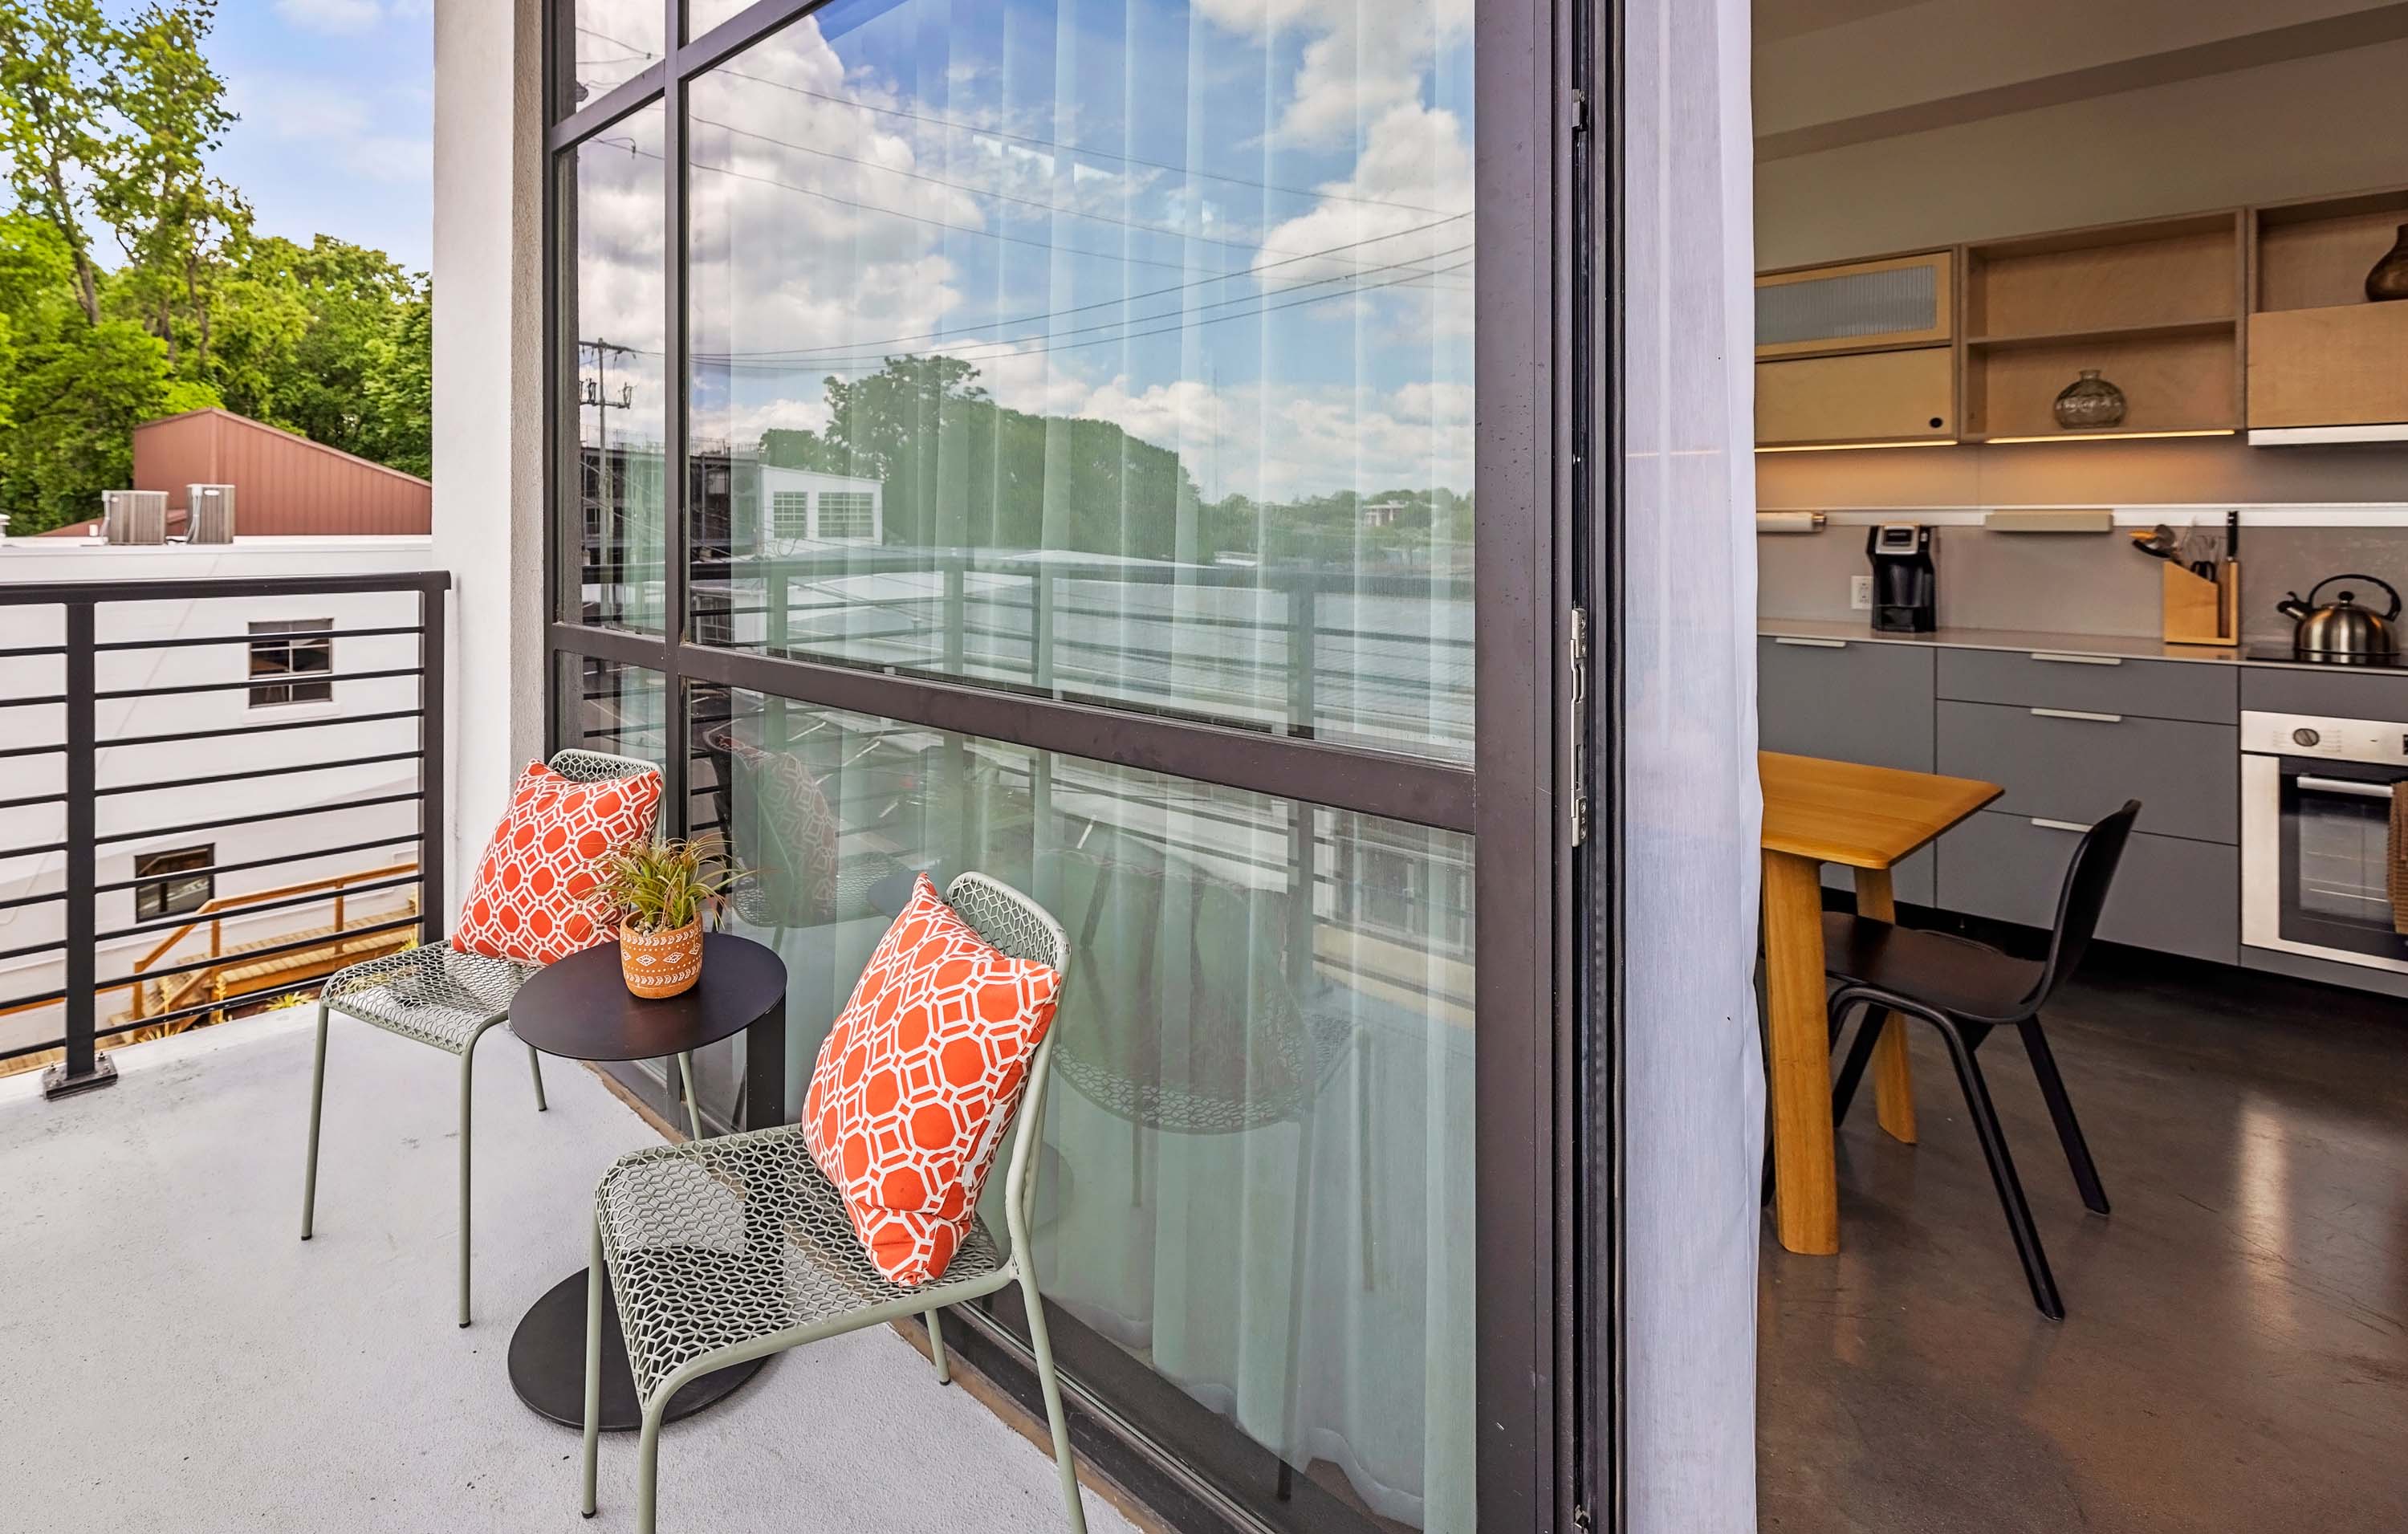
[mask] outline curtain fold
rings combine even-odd
[[[1622,376],[1608,396],[1623,409],[1622,718],[1598,721],[1623,741],[1625,1033],[1624,1152],[1628,1527],[1639,1534],[1754,1530],[1756,1270],[1764,1089],[1753,987],[1761,811],[1756,775],[1751,112],[1748,9],[1742,0],[1622,0],[1621,64],[1623,91]]]

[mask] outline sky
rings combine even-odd
[[[231,129],[217,163],[219,172],[252,201],[261,231],[306,242],[320,232],[381,251],[412,271],[431,266],[432,0],[226,0],[207,47],[241,120]]]

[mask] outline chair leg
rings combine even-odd
[[[322,1000],[318,1004],[317,1028],[313,1068],[301,1236],[303,1241],[310,1240],[313,1232],[314,1200],[319,1154],[324,1066],[330,1014],[327,1005]]]
[[[597,1512],[597,1487],[601,1355],[603,1323],[603,1276],[605,1265],[598,1214],[591,1224],[590,1237],[588,1309],[585,1346],[582,1455],[582,1515],[590,1519]]]
[[[1953,1025],[1934,1018],[1947,1045],[1989,1168],[2037,1307],[2051,1320],[2063,1320],[2064,1309],[1985,1083],[1970,1044]]]
[[[940,1312],[931,1309],[924,1317],[927,1331],[932,1358],[939,1384],[950,1383],[950,1370],[941,1332]]]
[[[644,1408],[638,1449],[638,1534],[655,1534],[656,1521],[658,1443],[669,1393],[664,1390],[656,1393]]]
[[[537,1106],[539,1112],[547,1111],[548,1106],[540,1066],[540,1053],[532,1045],[527,1045],[527,1051]]]
[[[1031,1344],[1035,1357],[1069,1527],[1073,1534],[1087,1534],[1065,1412],[1040,1297],[1029,1256],[1017,1254],[1021,1266],[1020,1281]],[[647,1523],[641,1534],[652,1534]]]
[[[2085,1205],[2094,1212],[2104,1215],[2110,1212],[2109,1202],[2052,1053],[2037,1017],[2019,1025],[2022,1038]]]
[[[473,1038],[462,1054],[458,1174],[459,1191],[458,1237],[458,1273],[459,1327],[470,1326],[471,1176],[471,1150],[473,1054],[476,1042]]]
[[[1834,1089],[1833,1121],[1835,1127],[1843,1123],[1876,1047],[1891,1020],[1887,1009],[1869,1000],[1861,1002],[1856,1033]]]
[[[696,1142],[704,1138],[700,1122],[698,1101],[695,1091],[690,1053],[681,1052],[677,1055],[688,1115],[691,1139]]]

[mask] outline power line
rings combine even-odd
[[[1081,305],[955,328],[892,337],[852,340],[837,343],[838,348],[855,350],[939,339],[1013,325],[1033,324],[1052,319],[1202,288],[1242,276],[1260,278],[1263,273],[1298,263],[1324,259],[1337,253],[1433,230],[1469,217],[1468,213],[1440,219],[1395,232],[1289,256],[1278,261],[1199,280]],[[709,354],[713,357],[819,356],[832,349],[785,348]]]
[[[1431,214],[1443,214],[1448,210],[1396,200],[1300,188],[1239,178],[1063,141],[1048,139],[893,108],[876,106],[738,71],[723,65],[716,73],[868,112],[896,117],[950,129],[1103,159],[1289,195],[1344,201],[1397,208]]]

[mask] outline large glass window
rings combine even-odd
[[[1379,7],[1120,1],[968,7],[933,0],[837,0],[692,81],[687,122],[693,631],[703,641],[1154,710],[1452,761],[1469,761],[1471,738],[1472,191],[1469,7],[1436,0]],[[812,475],[823,510],[816,538],[794,539],[762,485],[795,472]]]
[[[566,105],[571,111],[655,65],[663,57],[664,9],[660,0],[570,0],[571,36],[570,98]]]
[[[1040,1272],[1067,1367],[1108,1390],[1149,1428],[1227,1474],[1226,1490],[1278,1527],[1322,1530],[1472,1528],[1472,846],[1466,837],[740,691],[694,693],[690,825],[723,834],[752,874],[735,900],[733,928],[778,949],[790,972],[785,1113],[795,1115],[821,1042],[914,878],[982,869],[1032,893],[1065,925],[1075,956],[1061,1012],[1039,1211]],[[734,1096],[729,1061],[712,1061],[702,1091],[714,1113]]]
[[[647,630],[662,628],[665,445],[664,108],[655,102],[586,140],[565,159],[557,218],[562,278],[556,392],[562,460],[554,476],[561,613],[568,621]]]

